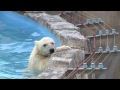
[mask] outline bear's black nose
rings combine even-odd
[[[54,49],[50,49],[50,54],[54,53]]]

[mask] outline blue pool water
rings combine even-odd
[[[36,23],[36,22],[31,19],[26,17],[26,16],[21,15],[15,12],[9,11],[0,11],[0,79],[15,79],[26,78],[25,76],[24,78],[23,72],[27,67],[28,63],[28,59],[32,49],[33,49],[35,40],[39,40],[43,37],[48,36],[53,38],[54,39],[57,46],[60,46],[60,44],[54,35],[47,30],[46,28],[41,25]]]

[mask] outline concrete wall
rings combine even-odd
[[[120,11],[87,11],[90,13],[98,17],[102,18],[103,22],[104,20],[105,22],[106,23],[113,28],[115,28],[119,33],[120,31]],[[116,41],[120,41],[119,40],[120,38],[120,34],[118,37],[117,35]],[[120,43],[118,42],[117,43],[117,45],[120,49]],[[108,28],[105,24],[105,28],[110,30],[112,29]],[[84,12],[83,11],[83,13],[84,13]]]
[[[120,78],[120,53],[114,53],[116,54],[112,54],[110,55],[105,63],[105,66],[109,69],[107,70],[103,73],[97,73],[95,74],[99,77],[96,78],[105,78],[116,79]],[[120,11],[87,11],[88,13],[85,13],[83,10],[82,12],[80,11],[78,12],[82,13],[82,14],[85,18],[85,15],[91,16],[87,14],[89,13],[91,14],[92,14],[98,17],[102,18],[103,21],[113,28],[115,28],[120,34]],[[120,39],[120,35],[116,35],[116,44],[118,47],[119,50],[120,48],[120,41],[119,43]],[[112,49],[113,43],[113,37],[112,37],[110,38],[109,39],[109,44]],[[106,47],[106,39],[102,39],[102,45],[105,50]],[[105,28],[111,31],[111,30],[108,26],[104,25]],[[97,40],[97,49],[99,46],[99,40]],[[101,59],[106,56],[107,55],[103,55]],[[82,21],[85,21],[85,19],[81,18]],[[93,31],[97,33],[97,30]],[[97,55],[96,58],[98,57]]]

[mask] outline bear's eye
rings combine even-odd
[[[55,43],[52,42],[51,44],[53,45]]]
[[[45,47],[48,45],[46,44],[42,45]]]

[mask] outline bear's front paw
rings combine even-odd
[[[68,50],[73,49],[69,46],[64,46],[66,45],[63,46],[65,50]]]
[[[63,46],[57,48],[56,50],[57,52],[61,51],[73,49],[69,46],[67,46],[63,45]]]

